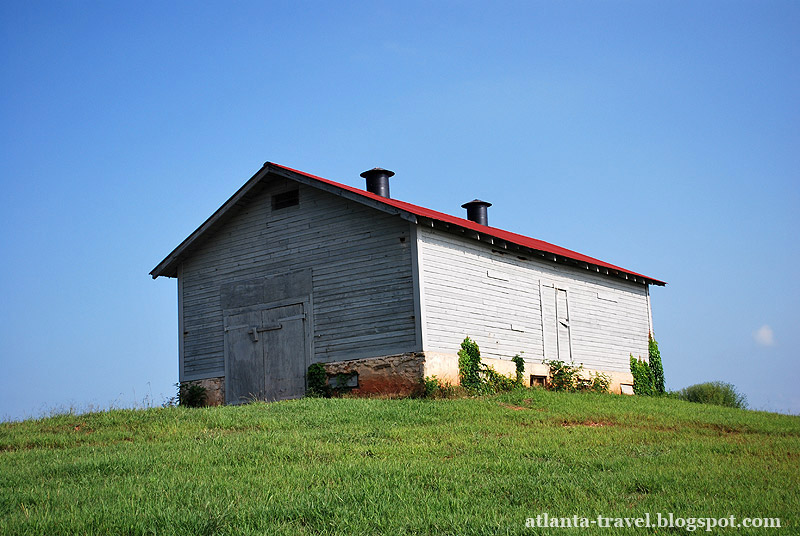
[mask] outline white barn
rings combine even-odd
[[[355,393],[407,393],[415,390],[426,375],[457,382],[457,351],[466,335],[478,342],[484,359],[504,374],[514,370],[511,358],[518,353],[526,360],[526,381],[536,382],[548,374],[543,360],[559,359],[609,374],[616,393],[630,385],[629,355],[647,357],[649,333],[653,332],[649,287],[663,282],[551,244],[485,225],[487,202],[467,202],[468,220],[389,198],[388,180],[394,173],[376,168],[362,174],[368,181],[365,191],[268,162],[207,220],[151,271],[151,275],[178,278],[179,382],[199,382],[207,389],[211,403],[238,403],[256,398],[274,400],[304,396],[308,365],[323,362],[330,377],[346,378]]]

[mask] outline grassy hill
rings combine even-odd
[[[269,404],[199,409],[121,410],[0,424],[0,534],[559,534],[561,529],[525,527],[526,519],[547,512],[550,516],[633,517],[659,513],[685,517],[778,517],[784,528],[753,530],[752,534],[800,534],[800,417],[706,406],[664,399],[522,390],[494,397],[450,400],[309,399]],[[615,529],[592,527],[569,534],[681,534],[683,529]],[[722,529],[713,533],[749,533]]]

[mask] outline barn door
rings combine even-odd
[[[562,361],[568,363],[573,360],[571,338],[568,293],[566,289],[558,288],[554,284],[542,281],[540,284],[542,316],[542,329],[544,352],[545,359]]]
[[[225,320],[225,347],[226,369],[225,387],[227,403],[240,403],[260,398],[264,395],[265,379],[263,361],[263,343],[255,339],[254,334],[259,333],[255,330],[260,324],[260,311],[226,315]]]
[[[225,313],[226,393],[226,402],[235,404],[256,400],[278,400],[302,397],[305,391],[306,353],[304,314],[302,303],[284,306],[229,313]]]
[[[282,400],[302,397],[305,393],[305,376],[307,368],[306,357],[304,316],[302,303],[288,306],[272,308],[262,311],[262,325],[266,328],[272,328],[265,331],[266,337],[264,341],[266,386],[265,387],[265,400]]]
[[[569,311],[567,290],[562,289],[555,289],[556,313],[557,346],[558,360],[568,362],[572,361],[571,341]]]

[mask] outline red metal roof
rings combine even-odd
[[[520,246],[566,258],[615,271],[642,279],[649,283],[662,286],[667,284],[665,282],[640,274],[544,241],[489,226],[484,226],[468,220],[432,210],[399,200],[384,197],[353,187],[274,163],[268,162],[264,165],[271,165],[338,188],[342,189],[407,212],[419,217],[426,218],[471,230],[481,234],[486,235]]]

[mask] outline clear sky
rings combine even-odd
[[[734,383],[756,409],[800,413],[800,294],[797,273],[800,261],[800,3],[792,1],[404,2],[65,2],[7,1],[0,3],[0,260],[0,366],[0,418],[15,419],[71,408],[78,410],[159,403],[173,394],[177,375],[176,280],[148,277],[148,272],[268,160],[362,188],[361,171],[378,165],[394,170],[392,197],[461,216],[461,204],[476,197],[492,202],[490,224],[561,245],[670,283],[652,290],[653,316],[669,389],[715,379]]]

